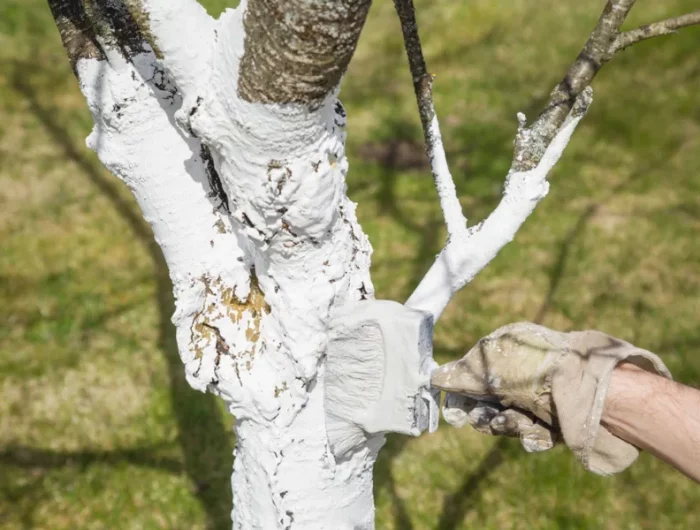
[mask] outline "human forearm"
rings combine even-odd
[[[693,389],[643,370],[633,365],[625,363],[620,365],[614,370],[609,388],[602,419],[602,423],[615,435],[630,443],[655,455],[694,480],[700,483],[700,391]]]

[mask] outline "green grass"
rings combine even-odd
[[[230,504],[231,419],[217,399],[191,391],[185,383],[169,320],[172,302],[162,258],[128,191],[102,168],[83,143],[92,122],[67,63],[45,1],[5,0],[0,8],[0,527],[9,529],[32,528],[228,528]],[[606,67],[595,82],[595,103],[551,177],[551,192],[509,247],[452,302],[436,330],[436,355],[441,362],[461,356],[479,337],[510,321],[535,319],[558,329],[598,328],[661,354],[679,381],[700,386],[700,205],[699,29],[635,46]],[[586,473],[562,447],[542,455],[524,455],[517,443],[443,426],[435,435],[412,439],[390,435],[376,471],[377,527],[384,529],[700,529],[700,489],[646,454],[624,474],[606,480]],[[422,0],[417,3],[429,67],[436,75],[436,103],[461,200],[472,223],[484,217],[496,203],[509,163],[518,110],[533,118],[587,36],[603,2],[554,1]],[[432,181],[419,156],[421,135],[398,27],[390,1],[375,3],[343,88],[343,100],[349,113],[350,194],[359,204],[359,217],[374,246],[373,275],[378,297],[403,300],[439,251],[444,235]],[[629,25],[698,9],[692,0],[640,2]],[[226,1],[205,2],[215,14]]]

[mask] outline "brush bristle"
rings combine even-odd
[[[340,458],[354,448],[359,447],[368,439],[368,435],[362,428],[346,419],[340,418],[331,413],[326,413],[326,428],[330,446],[332,451],[336,458]]]
[[[325,379],[325,395],[328,436],[335,454],[344,453],[347,448],[359,445],[365,437],[364,433],[357,423],[370,405],[378,400],[382,390],[384,373],[384,356],[382,331],[376,322],[359,320],[353,316],[335,320],[329,340]]]

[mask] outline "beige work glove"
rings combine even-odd
[[[618,362],[629,362],[651,372],[671,379],[671,375],[659,356],[597,331],[561,333],[530,323],[515,323],[498,329],[478,342],[463,358],[440,367],[432,374],[432,385],[447,392],[442,412],[447,422],[458,427],[469,424],[481,432],[519,437],[524,448],[529,451],[539,451],[551,448],[559,436],[588,470],[601,475],[609,475],[626,469],[638,456],[638,449],[610,433],[600,422],[612,372]]]

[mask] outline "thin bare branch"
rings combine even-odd
[[[508,243],[512,240],[519,229],[538,204],[547,194],[549,187],[547,176],[558,161],[578,124],[585,115],[592,100],[592,91],[589,86],[578,98],[556,136],[550,143],[536,168],[526,171],[517,171],[512,168],[506,179],[502,200],[490,215],[481,223],[468,229],[465,234],[448,242],[406,303],[410,307],[430,312],[436,321],[454,294],[472,280],[498,253]]]
[[[613,55],[613,46],[622,25],[636,0],[609,0],[586,44],[563,79],[552,91],[547,106],[532,126],[527,127],[525,115],[518,115],[520,123],[516,137],[513,160],[505,185],[503,200],[484,222],[461,232],[458,237],[451,237],[431,268],[406,303],[408,306],[431,312],[437,320],[453,295],[466,284],[493,259],[503,246],[512,240],[521,225],[548,191],[547,175],[561,155],[577,125],[586,113],[592,100],[590,83],[598,71]],[[431,149],[431,127],[425,128],[425,123],[434,118],[430,89],[430,84],[420,84],[421,79],[427,75],[415,26],[415,17],[411,0],[394,0],[401,19],[422,120],[429,149]],[[454,190],[449,200],[457,201]]]
[[[700,10],[687,14],[642,26],[636,29],[624,32],[618,35],[617,39],[615,40],[613,53],[623,50],[629,46],[638,42],[651,38],[675,33],[682,28],[694,25],[700,25]]]
[[[432,95],[433,75],[428,73],[418,32],[414,6],[412,0],[394,0],[394,4],[400,20],[417,102],[426,145],[426,149],[446,224],[449,237],[453,237],[466,231],[467,221],[463,214],[454,183],[447,162],[438,121],[435,111]]]
[[[700,12],[657,23],[622,34],[620,29],[636,0],[609,0],[588,40],[564,78],[551,92],[547,105],[532,125],[528,127],[524,114],[518,114],[520,124],[516,138],[512,165],[507,177],[502,201],[484,222],[449,240],[431,268],[406,303],[411,307],[431,312],[436,320],[454,295],[494,258],[503,246],[509,242],[540,200],[548,193],[547,175],[561,155],[574,130],[587,111],[592,101],[591,82],[601,67],[625,46],[653,36],[669,33],[678,28],[700,22]],[[411,0],[394,0],[401,18],[422,119],[429,149],[431,148],[430,129],[425,126],[434,115],[429,83],[424,85],[419,82],[427,75],[415,27],[415,20]]]
[[[557,133],[572,109],[578,97],[591,82],[602,66],[612,58],[614,42],[618,35],[621,26],[635,3],[635,0],[609,0],[595,27],[585,45],[561,82],[554,88],[544,109],[532,126],[528,128],[527,145],[516,143],[513,165],[514,170],[525,171],[536,167],[549,144]]]

